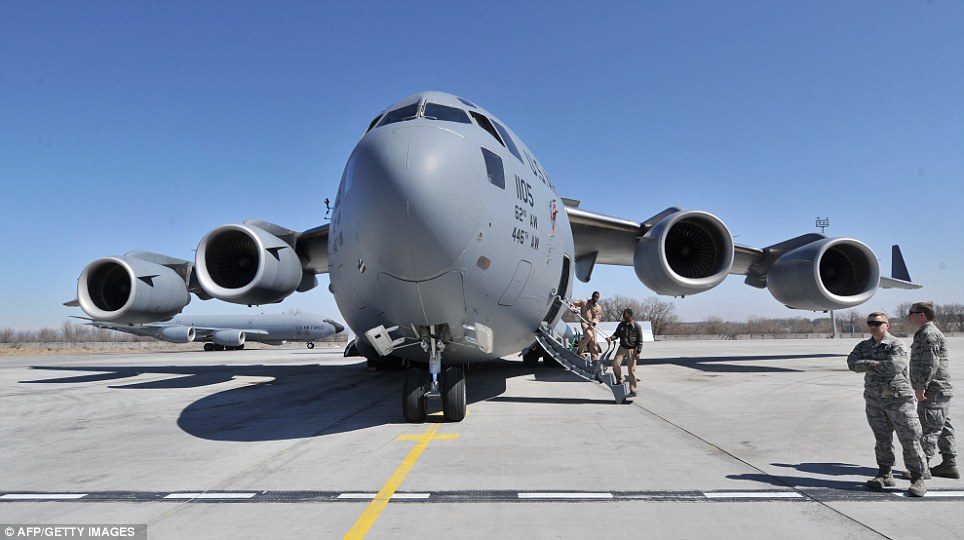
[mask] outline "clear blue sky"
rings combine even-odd
[[[57,327],[81,310],[60,305],[73,297],[81,268],[97,257],[144,249],[190,260],[201,237],[216,225],[259,217],[300,231],[323,223],[325,197],[333,198],[346,158],[372,117],[395,100],[423,89],[453,92],[477,102],[508,123],[533,149],[564,196],[582,200],[586,209],[641,220],[673,205],[713,212],[727,223],[739,243],[763,247],[814,229],[815,217],[831,217],[830,235],[856,237],[874,248],[889,273],[891,243],[901,244],[913,278],[926,286],[918,292],[881,291],[861,309],[892,309],[900,302],[925,298],[941,303],[964,302],[964,29],[964,3],[951,1],[785,2],[760,1],[656,2],[299,2],[192,1],[168,2],[0,0],[0,221],[5,236],[0,274],[0,328]],[[735,275],[715,290],[674,302],[682,320],[811,314],[788,310]],[[594,281],[577,291],[651,297],[627,266],[598,269]],[[322,275],[320,288],[259,311],[300,310],[340,317]],[[246,307],[193,299],[185,314],[246,312]]]

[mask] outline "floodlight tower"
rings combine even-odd
[[[821,234],[825,234],[825,228],[830,227],[830,220],[829,215],[827,218],[823,218],[817,217],[815,222],[815,226],[821,229]]]
[[[829,216],[825,218],[821,218],[818,216],[815,221],[815,226],[821,230],[821,234],[825,234],[825,229],[830,226],[830,220]],[[830,310],[831,323],[832,327],[832,338],[837,338],[837,329],[835,319],[835,314],[833,310]]]

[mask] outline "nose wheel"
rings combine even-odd
[[[420,423],[424,421],[426,416],[426,406],[428,386],[428,373],[425,369],[418,367],[411,367],[406,370],[403,386],[403,393],[402,397],[403,413],[406,421],[414,423]]]
[[[456,422],[463,420],[466,414],[466,400],[465,377],[463,368],[455,366],[446,369],[442,378],[442,389],[441,396],[443,407],[443,413],[444,417],[447,421]]]
[[[457,366],[449,366],[442,373],[441,364],[441,352],[444,346],[432,339],[430,345],[430,358],[428,371],[422,367],[411,367],[407,369],[404,380],[402,400],[404,418],[409,422],[419,423],[424,421],[427,415],[427,400],[432,397],[442,400],[442,412],[446,421],[455,422],[463,420],[466,414],[466,385],[464,368]]]

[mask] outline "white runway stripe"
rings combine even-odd
[[[801,498],[803,497],[799,492],[777,491],[772,491],[770,492],[704,492],[704,496],[711,499],[718,498]]]
[[[964,491],[929,491],[923,496],[929,498],[942,498],[964,497]],[[896,492],[892,492],[895,496],[904,497],[910,498],[910,496],[906,491],[898,492],[894,491]]]
[[[172,493],[165,496],[164,499],[250,499],[258,494],[255,492],[240,492],[238,493]]]
[[[79,499],[85,497],[87,493],[79,494],[59,494],[55,493],[37,494],[23,494],[11,493],[0,496],[0,499],[7,500],[46,500],[69,499]]]
[[[335,498],[339,499],[374,499],[377,493],[342,493]],[[396,493],[390,498],[395,499],[427,499],[432,495],[429,493]]]

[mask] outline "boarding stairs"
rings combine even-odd
[[[586,381],[597,382],[607,386],[612,392],[617,405],[628,401],[630,391],[628,382],[617,384],[614,375],[605,373],[606,367],[612,363],[611,357],[615,349],[615,343],[609,343],[607,349],[596,363],[592,363],[588,358],[583,358],[570,350],[562,336],[551,329],[548,324],[544,323],[539,327],[536,337],[539,344],[549,355],[563,367]]]

